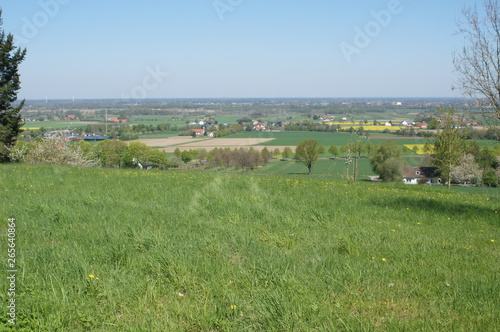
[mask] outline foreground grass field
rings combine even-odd
[[[442,188],[361,183],[355,185],[315,177],[293,176],[224,175],[195,172],[165,172],[0,165],[0,252],[7,263],[7,218],[16,218],[17,268],[16,292],[17,330],[42,331],[497,331],[500,324],[500,213],[499,195],[485,195],[448,191]],[[7,279],[2,277],[0,298],[2,303],[0,324],[7,330]]]

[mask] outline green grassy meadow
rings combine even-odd
[[[345,159],[339,159],[319,159],[313,166],[312,177],[326,177],[338,179],[345,178],[346,172],[346,166]],[[255,171],[257,174],[273,175],[279,174],[284,175],[308,175],[308,168],[302,163],[294,161],[275,161]],[[358,175],[360,180],[368,180],[368,177],[376,175],[372,170],[368,159],[362,158],[364,159],[359,159],[359,166]],[[349,171],[349,175],[352,176],[354,163],[351,163]]]
[[[8,218],[16,218],[16,292],[17,324],[14,330],[7,322],[7,278],[2,278],[0,296],[1,301],[0,330],[33,331],[497,331],[500,324],[500,195],[447,190],[434,187],[360,182],[355,185],[325,177],[297,175],[266,176],[253,173],[233,175],[193,171],[147,171],[93,168],[86,169],[44,166],[0,165],[0,253],[7,264]]]

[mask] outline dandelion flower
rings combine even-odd
[[[231,309],[234,310],[238,307],[235,305],[231,305]]]
[[[385,258],[380,259],[385,262],[386,261],[388,260]]]
[[[95,276],[91,274],[90,273],[89,278],[95,278]]]
[[[492,243],[496,241],[493,239],[490,240]]]

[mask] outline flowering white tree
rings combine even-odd
[[[77,145],[70,145],[61,137],[53,136],[55,137],[46,138],[39,142],[32,143],[31,148],[26,153],[21,160],[29,164],[45,164],[65,166],[90,167],[94,166],[98,163],[92,157],[88,155]]]
[[[451,170],[451,178],[454,183],[469,184],[480,184],[482,179],[482,170],[475,160],[475,157],[471,154],[467,154],[462,157],[460,164]]]

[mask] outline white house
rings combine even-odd
[[[418,184],[425,179],[427,185],[434,181],[434,174],[437,168],[433,167],[423,167],[405,166],[403,173],[403,183],[408,184]]]
[[[410,127],[414,126],[415,123],[413,121],[409,121],[403,120],[405,121],[402,121],[401,125],[406,127]]]

